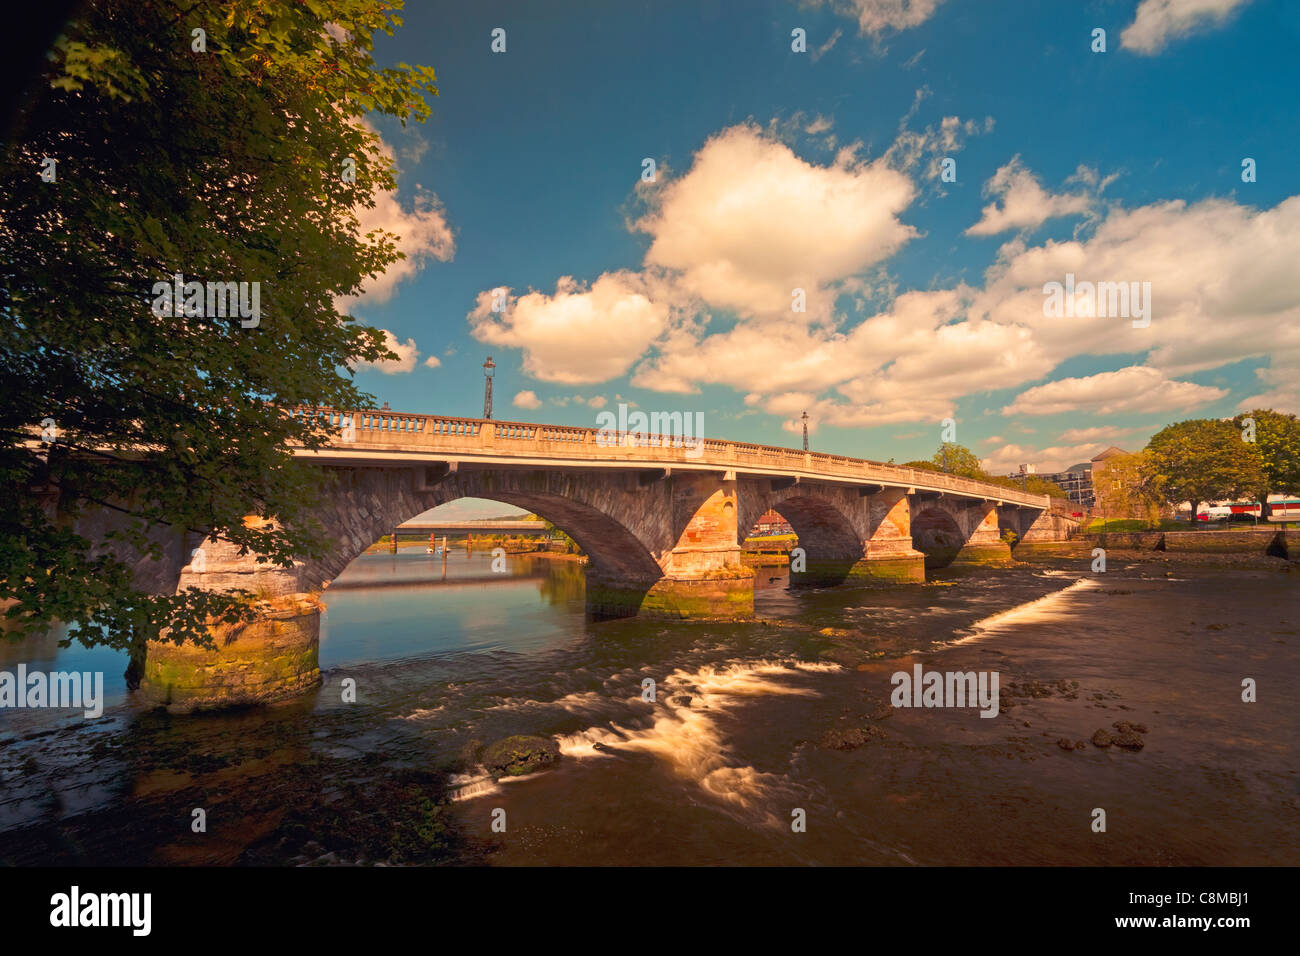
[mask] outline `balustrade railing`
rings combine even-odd
[[[344,433],[332,443],[335,447],[351,444],[381,448],[412,445],[442,451],[513,453],[558,451],[586,458],[643,458],[651,461],[664,459],[813,471],[830,476],[943,491],[1046,508],[1048,498],[984,482],[848,456],[708,438],[615,431],[593,428],[408,414],[382,410],[344,411],[326,408],[295,408],[289,413],[324,430]]]

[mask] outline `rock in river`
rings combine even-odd
[[[482,764],[495,775],[518,776],[535,772],[544,768],[559,760],[561,755],[558,744],[551,738],[527,735],[515,735],[498,741],[488,746],[483,753]]]

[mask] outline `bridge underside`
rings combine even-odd
[[[203,558],[182,568],[175,586],[219,590],[246,588],[269,600],[274,609],[256,624],[225,638],[216,652],[158,642],[148,648],[143,691],[175,711],[273,700],[296,694],[320,681],[316,660],[320,592],[367,547],[399,525],[438,505],[465,497],[493,499],[540,515],[573,538],[588,556],[587,605],[593,617],[642,615],[671,618],[742,618],[753,614],[753,570],[741,561],[745,534],[769,508],[780,512],[794,528],[801,552],[791,556],[791,584],[807,586],[925,581],[925,568],[952,563],[1001,563],[1011,559],[999,525],[1030,536],[1043,512],[1030,509],[998,509],[997,501],[913,494],[906,488],[785,480],[721,471],[489,467],[389,467],[358,465],[328,468],[332,480],[315,515],[336,545],[328,555],[287,569],[271,567],[211,539],[202,545]]]

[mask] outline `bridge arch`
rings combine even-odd
[[[442,504],[469,497],[493,500],[524,509],[542,517],[573,538],[588,556],[591,570],[603,576],[650,586],[665,573],[651,548],[663,543],[645,540],[627,525],[628,507],[614,496],[596,494],[579,479],[554,473],[478,472],[451,476],[432,486],[420,487],[419,477],[408,471],[371,469],[342,472],[335,490],[317,511],[317,516],[337,545],[326,557],[304,563],[300,573],[306,590],[327,584],[378,538],[398,525]]]
[[[911,517],[911,530],[913,546],[925,555],[925,565],[927,569],[945,567],[953,563],[966,542],[967,534],[951,511],[937,503],[927,503],[914,510]]]
[[[798,539],[797,545],[802,551],[802,569],[792,558],[790,582],[795,586],[819,586],[840,584],[849,578],[864,558],[866,545],[871,536],[868,502],[855,489],[809,483],[773,489],[770,481],[747,481],[740,526],[747,533],[768,510],[776,511],[789,523]]]

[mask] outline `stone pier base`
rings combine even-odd
[[[915,551],[906,554],[889,554],[878,556],[869,556],[858,561],[853,565],[846,583],[853,584],[882,583],[925,583],[924,555]]]
[[[967,544],[958,551],[951,562],[953,566],[1001,566],[1013,564],[1010,545],[1002,540],[995,543]]]
[[[586,600],[588,613],[597,618],[637,616],[664,619],[734,619],[753,616],[754,569],[744,566],[717,570],[703,577],[663,577],[651,585],[608,579],[588,572],[586,584]]]
[[[295,697],[318,685],[321,680],[318,662],[320,603],[303,596],[261,612],[254,622],[232,629],[216,628],[213,632],[215,647],[208,649],[189,644],[177,645],[158,640],[149,644],[138,694],[145,703],[165,707],[169,712],[180,714],[231,707],[265,704]]]
[[[925,556],[919,552],[913,551],[860,558],[856,560],[824,560],[808,559],[802,572],[791,571],[790,584],[796,587],[865,586],[883,584],[912,583],[925,583]]]

